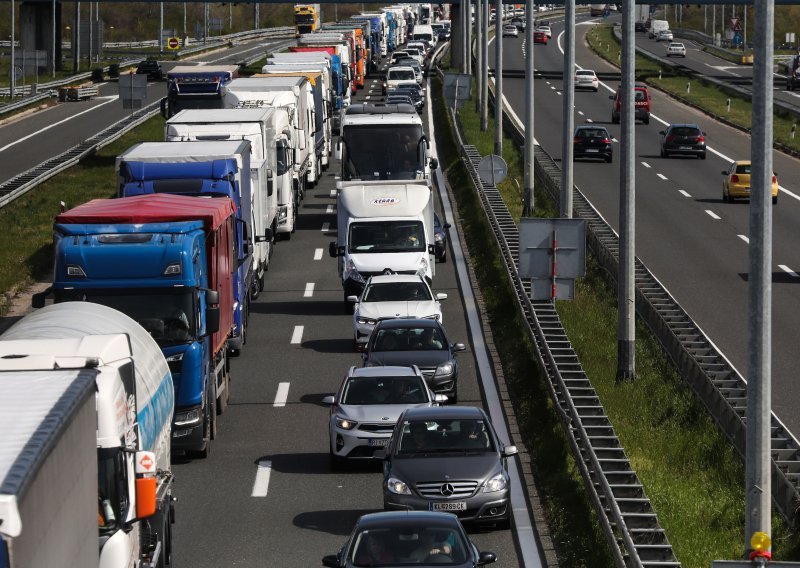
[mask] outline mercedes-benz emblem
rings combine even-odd
[[[441,487],[440,491],[443,496],[448,497],[452,496],[454,492],[454,488],[452,484],[448,483],[444,483]]]

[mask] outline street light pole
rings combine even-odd
[[[502,75],[503,65],[503,43],[502,38],[503,6],[502,0],[496,0],[495,7],[495,34],[496,52],[495,75],[495,134],[494,151],[495,155],[502,157],[503,131],[503,79]]]
[[[575,0],[565,0],[565,56],[563,66],[563,125],[561,175],[561,186],[560,213],[562,218],[572,218],[573,171],[573,142],[572,137],[574,129],[574,87],[575,65]]]
[[[488,53],[489,35],[488,31],[489,25],[489,6],[490,0],[482,0],[483,18],[482,17],[483,30],[483,36],[484,40],[482,46],[477,46],[483,49],[483,67],[481,70],[482,78],[480,84],[482,90],[481,99],[481,125],[480,129],[484,132],[488,130],[488,78],[489,58]]]
[[[10,21],[11,25],[11,54],[10,77],[10,86],[9,91],[12,101],[15,95],[16,77],[15,54],[15,1],[11,0],[11,17]]]
[[[477,89],[476,106],[476,111],[480,113],[482,107],[483,87],[482,89],[483,72],[483,68],[486,64],[483,58],[483,43],[488,40],[484,34],[483,23],[482,1],[483,2],[488,0],[476,0],[476,34],[477,38],[476,45],[476,64],[475,73]],[[471,25],[471,12],[467,17]]]
[[[534,163],[535,159],[534,132],[534,76],[535,72],[534,59],[533,29],[534,31],[533,3],[529,1],[526,5],[525,45],[526,75],[525,106],[525,123],[524,192],[523,216],[533,216],[534,208]]]

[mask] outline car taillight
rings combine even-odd
[[[672,135],[667,135],[665,139],[665,142],[671,142],[674,140],[674,136]]]
[[[731,183],[739,183],[739,179],[738,175],[734,174],[733,174],[730,179]]]
[[[602,140],[601,138],[601,143],[606,144],[611,144],[612,141],[608,138],[603,138]]]
[[[772,177],[772,182],[773,184],[777,183],[777,178],[774,174]]]
[[[704,136],[701,135],[696,138],[696,142],[699,143],[704,143],[705,140]]]
[[[579,137],[574,137],[573,142],[574,144],[578,144],[582,142],[583,138]]]

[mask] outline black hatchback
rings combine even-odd
[[[613,153],[612,138],[606,128],[599,126],[591,125],[593,126],[580,126],[576,128],[573,139],[573,159],[586,158],[599,159],[611,164],[613,160]]]
[[[661,137],[661,157],[666,158],[672,155],[684,155],[695,156],[701,159],[706,159],[706,146],[705,139],[706,133],[702,131],[698,125],[694,124],[674,124],[669,126],[666,130],[659,133]]]
[[[136,74],[142,74],[146,75],[148,80],[160,81],[164,79],[164,74],[160,63],[156,60],[144,60],[139,63],[136,70]]]

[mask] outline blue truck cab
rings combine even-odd
[[[252,200],[250,168],[250,142],[246,140],[231,141],[155,142],[138,143],[116,158],[116,165],[119,198],[139,195],[161,193],[177,194],[199,197],[224,197],[232,200],[236,209],[235,246],[237,265],[234,275],[234,330],[227,342],[231,355],[238,357],[246,339],[250,298],[255,282],[255,275],[251,242]],[[265,239],[264,235],[255,235],[256,240]]]

